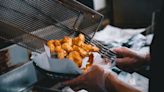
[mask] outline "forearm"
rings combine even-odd
[[[118,79],[114,76],[110,74],[109,73],[105,80],[105,85],[106,89],[110,92],[141,92],[139,90],[129,85]]]

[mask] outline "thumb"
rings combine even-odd
[[[74,87],[79,87],[77,86],[81,85],[82,80],[81,77],[81,76],[78,77],[72,80],[68,80],[63,82],[58,83],[54,86],[53,87],[53,88],[60,89],[61,89],[67,86]]]
[[[63,85],[66,86],[77,87],[81,85],[82,85],[82,84],[85,79],[83,78],[86,78],[82,75],[80,76],[79,76],[76,78],[72,80],[70,80],[63,82]]]
[[[116,61],[116,65],[120,66],[123,65],[127,65],[128,64],[130,59],[128,58],[117,58]]]

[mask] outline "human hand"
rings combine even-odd
[[[123,57],[118,57],[116,60],[116,64],[119,68],[124,70],[127,71],[132,71],[138,68],[143,65],[145,64],[148,59],[147,60],[147,55],[140,55],[140,54],[133,51],[132,50],[125,47],[120,47],[122,48],[117,48],[113,49],[114,52],[119,55]]]
[[[105,92],[105,79],[108,74],[102,67],[97,65],[93,65],[89,71],[84,74],[83,74],[72,80],[63,82],[60,86],[62,85],[63,87],[68,86],[70,86],[73,90],[77,91],[81,89],[85,89],[90,92]]]
[[[139,92],[138,90],[127,84],[122,81],[120,81],[114,73],[108,71],[103,67],[99,65],[93,65],[89,71],[83,74],[72,80],[70,80],[60,83],[54,86],[56,87],[53,88],[62,89],[60,88],[70,87],[75,91],[77,92],[78,91],[82,89],[84,89],[88,91],[89,92]]]

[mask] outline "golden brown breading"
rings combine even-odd
[[[79,52],[80,54],[83,58],[87,56],[88,52],[87,54],[87,51],[86,51],[82,48],[78,46],[74,45],[73,46],[73,50]]]
[[[72,46],[72,38],[65,36],[62,41],[62,43],[67,43]]]
[[[51,53],[55,52],[55,46],[52,44],[49,45],[50,51],[51,52],[53,52]]]
[[[61,44],[59,40],[54,40],[53,43],[55,47],[57,46],[61,46]]]
[[[62,45],[62,49],[66,50],[67,52],[71,52],[73,49],[69,43],[63,43]]]
[[[99,48],[95,46],[92,46],[92,50],[90,51],[97,52],[99,51]]]
[[[78,52],[76,51],[72,51],[72,53],[71,51],[67,57],[69,59],[75,62],[78,66],[79,67],[81,67],[82,63],[82,58]]]
[[[73,39],[73,44],[78,46],[82,46],[83,43],[84,45],[84,41],[80,40],[80,38],[78,37]]]
[[[66,51],[62,49],[63,50],[61,50],[57,53],[57,57],[60,59],[64,59],[67,54],[67,52]]]
[[[79,36],[74,38],[73,37],[73,41],[72,39],[74,45],[81,46],[84,44],[85,38],[83,34],[79,34]]]
[[[86,44],[85,42],[85,38],[83,34],[79,34],[79,36],[74,38],[71,38],[66,36],[62,39],[56,40],[49,40],[47,43],[47,44],[50,49],[51,53],[55,53],[57,54],[57,58],[60,59],[62,59],[66,57],[77,64],[79,68],[80,66],[81,68],[82,62],[82,60],[83,58],[89,55],[89,56],[89,58],[91,58],[91,54],[90,56],[89,54],[92,52],[96,52],[99,51],[99,48],[95,47],[97,46],[93,46],[90,44]],[[89,66],[93,63],[89,61],[92,61],[93,59],[91,59],[88,61],[90,64],[87,65]],[[94,57],[92,55],[92,57],[92,58]]]
[[[84,44],[81,46],[85,51],[90,52],[92,49],[92,45],[88,44]]]
[[[54,40],[49,40],[47,43],[48,47],[49,47],[51,52],[54,52],[55,50],[55,46],[53,44]]]
[[[78,36],[80,40],[84,42],[85,40],[85,36],[83,34],[79,34],[79,36]]]
[[[63,50],[61,47],[62,46],[56,46],[55,48],[55,52],[57,52],[57,53]]]
[[[84,44],[83,43],[82,48],[88,52],[98,52],[99,50],[99,48],[95,46],[93,46],[89,44]]]
[[[49,40],[47,43],[47,45],[53,44],[54,40]]]

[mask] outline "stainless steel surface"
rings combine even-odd
[[[31,63],[27,63],[21,66],[20,67],[13,70],[0,76],[0,92],[18,92],[22,91],[36,82],[37,82],[37,77],[35,69],[33,65],[32,66],[32,61]]]
[[[59,89],[52,88],[55,84],[60,82],[65,80],[63,78],[62,80],[58,78],[52,79],[46,76],[36,69],[35,66],[34,66],[32,61],[28,61],[30,62],[24,64],[21,66],[16,68],[9,72],[2,75],[0,75],[0,92],[61,92],[61,90]]]

